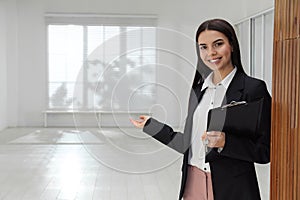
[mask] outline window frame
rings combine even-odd
[[[274,7],[263,11],[252,16],[246,18],[234,23],[241,46],[241,50],[242,62],[244,66],[246,71],[248,72],[250,76],[256,77],[261,79],[263,79],[267,82],[268,88],[271,94],[272,86],[271,80],[272,78],[272,65],[273,55],[268,59],[265,54],[267,48],[269,48],[265,45],[266,37],[265,27],[266,23],[266,16],[270,15],[274,15]],[[261,41],[260,63],[258,67],[256,64],[257,60],[255,57],[256,53],[256,42],[257,38],[255,36],[260,33],[261,38],[259,38]],[[258,34],[256,31],[257,27],[255,23],[256,20],[261,20],[261,26],[259,27],[260,31]],[[247,41],[245,46],[244,41],[239,37],[244,37],[243,32],[247,32],[246,38],[248,35]],[[245,22],[247,26],[246,30],[240,30],[239,27]],[[271,59],[268,61],[272,64],[269,66],[265,66],[266,60]],[[242,48],[246,49],[247,55],[243,55]],[[273,29],[274,31],[274,16],[272,22]],[[261,72],[261,74],[257,77],[257,72]],[[267,75],[269,71],[271,73],[269,78]],[[269,49],[273,51],[273,46]],[[244,61],[243,57],[248,59]],[[273,38],[273,33],[270,37]]]
[[[61,111],[69,110],[74,110],[71,108],[50,108],[49,85],[49,72],[50,68],[49,63],[49,33],[48,29],[49,25],[79,25],[84,27],[91,26],[108,26],[131,27],[144,27],[142,28],[151,27],[157,27],[157,15],[137,15],[115,14],[117,15],[109,14],[93,14],[55,13],[45,13],[46,35],[46,64],[47,68],[46,73],[46,110],[63,110]],[[75,110],[91,110],[88,105]],[[158,56],[156,53],[156,61]]]

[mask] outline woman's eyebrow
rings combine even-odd
[[[213,43],[213,44],[221,41],[225,41],[224,40],[220,38],[220,39],[215,40]],[[197,44],[200,46],[203,46],[208,44],[202,43]]]
[[[218,39],[213,42],[213,43],[217,43],[218,42],[223,41],[223,39]]]

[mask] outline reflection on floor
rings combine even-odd
[[[41,129],[31,128],[11,128],[0,132],[0,199],[14,200],[21,199],[33,200],[38,199],[78,199],[87,200],[91,199],[104,200],[172,200],[177,199],[180,182],[181,155],[155,141],[137,129],[71,129],[45,128]]]

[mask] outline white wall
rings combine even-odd
[[[18,92],[19,86],[19,69],[18,62],[19,64],[18,49],[18,18],[17,5],[16,0],[6,0],[6,6],[7,28],[7,33],[6,37],[9,44],[7,47],[7,75],[7,86],[8,84],[7,97],[8,101],[7,102],[8,111],[7,116],[7,121],[9,126],[12,127],[18,126],[19,105],[20,101]]]
[[[255,8],[260,5],[259,10],[269,7],[270,0],[261,1],[250,6],[249,1],[242,0],[215,1],[193,0],[187,2],[167,0],[154,0],[150,1],[142,0],[130,0],[126,1],[118,0],[103,1],[95,0],[11,0],[9,4],[10,16],[10,21],[11,25],[8,30],[8,40],[11,45],[8,49],[7,57],[8,69],[8,104],[9,113],[8,120],[9,126],[41,126],[43,122],[42,112],[46,107],[46,100],[47,96],[46,89],[47,72],[46,51],[46,27],[44,21],[44,15],[46,12],[75,13],[93,13],[142,14],[154,14],[158,16],[158,26],[160,27],[178,31],[178,34],[173,34],[175,39],[178,35],[187,39],[174,40],[172,46],[165,45],[172,50],[178,52],[191,63],[196,63],[195,50],[193,44],[195,31],[200,23],[207,18],[221,17],[233,22],[237,21],[245,16],[249,13],[253,13]],[[175,75],[164,69],[158,69],[158,82],[167,85],[179,98],[182,108],[179,112],[176,101],[171,101],[163,95],[164,90],[158,90],[158,103],[163,105],[168,115],[166,121],[177,126],[184,117],[186,113],[187,98],[189,91],[187,82],[192,81],[193,71],[191,66],[187,66],[182,59],[172,59],[161,57],[159,62],[167,64],[174,69]],[[158,117],[165,117],[158,112]],[[162,44],[165,38],[160,38]],[[180,75],[181,82],[177,82]],[[186,33],[186,37],[181,35]]]
[[[254,0],[250,1],[246,1],[246,9],[244,13],[244,17],[248,17],[261,12],[270,8],[274,7],[274,0]]]
[[[7,124],[7,118],[6,114],[7,114],[6,108],[7,102],[7,86],[6,77],[7,73],[6,70],[7,66],[6,59],[6,44],[7,46],[6,39],[6,26],[5,5],[6,7],[5,2],[0,1],[0,28],[1,26],[0,33],[0,82],[0,97],[1,95],[0,102],[0,130],[6,128]]]

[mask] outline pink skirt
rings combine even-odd
[[[184,193],[183,198],[183,200],[213,200],[213,193],[211,177],[211,173],[207,172],[204,171],[194,166],[189,165],[188,168],[188,175]]]

